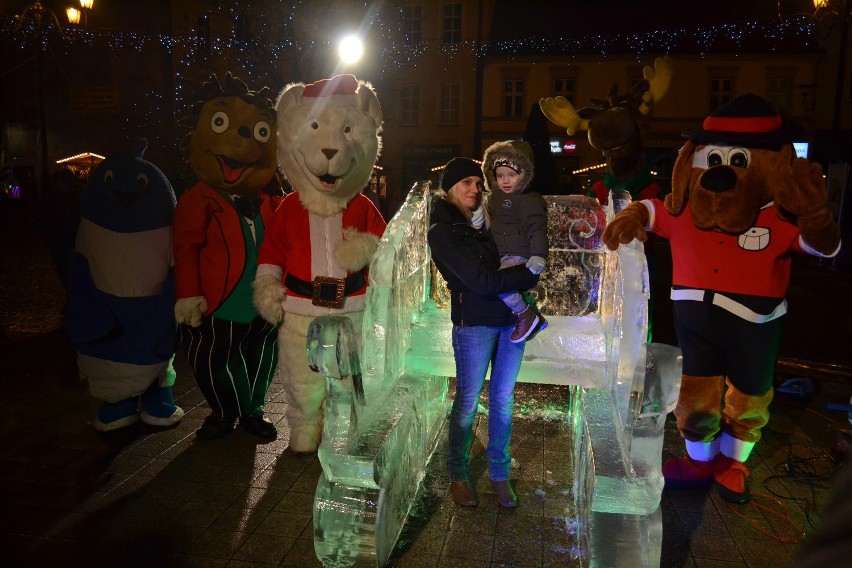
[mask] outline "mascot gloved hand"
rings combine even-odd
[[[170,426],[180,421],[185,412],[173,402],[172,390],[176,375],[172,366],[177,330],[172,315],[174,303],[174,280],[171,249],[171,225],[176,200],[171,184],[159,168],[142,158],[148,142],[141,139],[132,153],[109,155],[91,175],[79,201],[81,218],[69,284],[69,302],[66,318],[67,331],[78,352],[78,364],[81,377],[88,380],[91,394],[103,402],[92,425],[99,431],[109,431],[128,426],[139,421],[138,407],[141,399],[141,418],[144,423],[157,426]]]
[[[783,119],[762,98],[749,93],[733,100],[705,118],[702,127],[684,133],[689,139],[680,152],[673,169],[671,194],[663,201],[655,199],[633,203],[613,219],[602,235],[607,248],[613,249],[648,230],[670,240],[673,266],[672,291],[678,341],[683,353],[683,375],[675,416],[688,456],[666,461],[662,471],[668,488],[691,487],[714,483],[723,500],[741,504],[749,500],[746,462],[769,417],[773,378],[786,302],[784,298],[789,283],[792,251],[830,258],[840,250],[840,231],[826,206],[826,191],[819,165],[795,157],[792,141],[801,136],[799,128]]]
[[[349,317],[360,334],[368,277],[368,265],[386,225],[375,205],[360,192],[367,184],[380,150],[381,108],[371,85],[350,75],[340,75],[308,85],[294,84],[286,86],[277,100],[279,165],[295,192],[285,196],[260,251],[254,299],[259,311],[272,323],[282,322],[279,331],[279,371],[288,402],[285,414],[291,431],[289,448],[296,452],[316,452],[321,440],[326,379],[309,368],[306,352],[307,329],[312,320],[321,315],[335,314]],[[282,278],[286,293],[282,302],[277,289]]]
[[[267,88],[252,92],[244,83],[227,72],[221,84],[215,74],[204,85],[206,98],[197,105],[197,115],[181,121],[193,129],[189,141],[189,161],[198,181],[179,198],[174,219],[174,248],[177,299],[173,316],[180,325],[181,341],[197,382],[211,409],[211,413],[196,433],[199,438],[217,438],[231,433],[237,421],[244,430],[263,439],[277,438],[277,428],[264,416],[263,405],[277,365],[277,329],[260,316],[252,301],[252,288],[259,249],[281,199],[274,177],[276,166],[275,146],[276,119]],[[279,278],[279,296],[284,297]]]

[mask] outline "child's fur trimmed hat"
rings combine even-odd
[[[495,143],[488,147],[484,153],[482,169],[485,174],[485,188],[491,191],[498,189],[495,172],[496,167],[504,166],[512,169],[520,175],[518,194],[524,191],[530,186],[534,176],[534,167],[531,145],[522,140],[510,140]]]

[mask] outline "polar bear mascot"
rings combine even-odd
[[[260,251],[254,289],[254,302],[260,314],[270,323],[279,324],[279,371],[289,403],[285,413],[291,430],[289,446],[293,452],[316,452],[321,440],[325,389],[324,377],[309,368],[306,351],[307,329],[312,320],[321,315],[344,314],[352,320],[356,330],[360,331],[368,281],[368,265],[387,224],[371,201],[360,192],[367,184],[381,148],[382,113],[379,102],[371,85],[351,75],[340,75],[310,84],[291,84],[285,87],[277,101],[279,166],[295,191],[286,196],[278,210]]]

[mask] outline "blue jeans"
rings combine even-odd
[[[509,479],[511,460],[509,453],[513,414],[514,388],[524,352],[525,342],[513,343],[509,340],[514,326],[498,327],[477,326],[467,327],[454,326],[452,334],[456,368],[456,391],[452,407],[449,430],[449,451],[447,466],[451,481],[468,481],[468,471],[473,432],[472,428],[481,393],[490,363],[488,431],[488,443],[486,452],[489,462],[489,476],[492,481],[503,481]]]
[[[497,295],[513,313],[517,314],[524,311],[527,307],[527,303],[522,295],[519,291],[510,291],[512,292],[501,293]],[[529,258],[515,255],[505,255],[501,257],[501,269],[522,264],[524,264]]]

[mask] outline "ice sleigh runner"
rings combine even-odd
[[[426,238],[432,185],[425,182],[416,185],[395,217],[391,221],[370,266],[370,280],[359,351],[350,321],[330,315],[315,319],[308,334],[309,361],[327,378],[326,418],[319,458],[323,469],[314,500],[314,539],[316,556],[327,566],[383,566],[390,556],[436,443],[448,410],[448,377],[455,376],[448,301],[439,279],[433,275]],[[628,531],[644,544],[625,566],[659,565],[659,504],[663,483],[660,468],[665,417],[675,403],[680,377],[680,350],[666,345],[646,344],[648,285],[646,261],[640,244],[633,243],[611,253],[599,242],[604,223],[627,203],[616,199],[613,207],[602,209],[596,202],[579,196],[548,196],[549,267],[540,283],[541,306],[551,326],[527,345],[519,381],[571,385],[570,414],[574,446],[567,457],[573,469],[573,517],[582,528],[578,549],[592,552],[578,559],[584,565],[604,565],[601,553],[595,554],[595,532]],[[618,567],[618,560],[606,559],[607,564]]]

